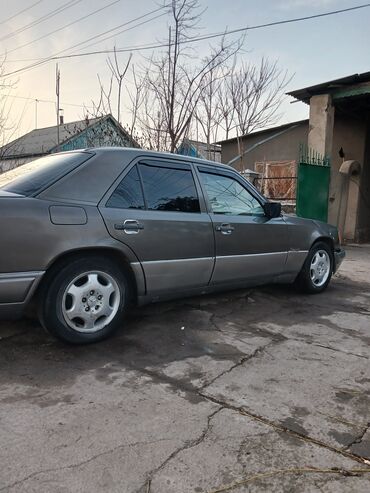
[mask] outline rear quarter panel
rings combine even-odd
[[[87,205],[82,208],[86,214],[86,220],[84,224],[53,224],[50,217],[50,207],[63,206],[64,218],[62,222],[67,223],[69,218],[65,216],[69,204],[56,204],[52,202],[31,198],[18,198],[14,199],[0,198],[0,229],[1,233],[0,248],[0,273],[11,272],[44,271],[53,261],[66,252],[88,248],[111,247],[123,252],[130,262],[138,261],[133,252],[123,247],[120,243],[109,236],[101,216],[96,207]],[[70,222],[76,222],[76,216],[73,212]]]

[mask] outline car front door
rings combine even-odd
[[[211,284],[233,283],[243,282],[260,283],[272,281],[276,277],[283,273],[287,258],[288,242],[287,227],[282,217],[274,218],[268,218],[265,214],[262,205],[262,198],[235,172],[203,166],[198,166],[198,172],[201,184],[205,195],[213,225],[216,250],[216,261]]]
[[[140,160],[127,171],[100,209],[110,234],[115,238],[129,246],[134,252],[142,266],[145,276],[148,295],[171,291],[180,291],[205,286],[209,283],[214,265],[214,243],[212,222],[206,210],[199,186],[195,182],[191,165],[180,161],[151,159],[153,160]]]

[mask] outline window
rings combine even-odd
[[[203,172],[200,172],[201,179],[207,194],[214,214],[237,215],[264,215],[264,210],[256,198],[236,180],[230,177]]]
[[[145,208],[143,195],[138,171],[135,165],[123,179],[113,193],[107,202],[105,207],[128,209],[143,209]]]
[[[24,165],[26,169],[30,169],[25,174],[2,187],[2,190],[26,196],[36,195],[49,186],[79,166],[91,157],[92,153],[82,152],[71,152],[62,154],[50,155],[33,161],[29,164]]]
[[[185,212],[200,212],[199,201],[192,173],[190,169],[178,169],[140,164],[140,172],[142,177],[145,196],[147,201],[147,206],[149,210],[155,210]]]

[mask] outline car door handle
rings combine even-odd
[[[140,230],[145,229],[143,228],[145,227],[136,220],[132,220],[128,219],[123,222],[124,223],[115,224],[114,227],[117,230],[122,230],[127,234],[138,234]]]
[[[216,226],[215,229],[216,231],[220,232],[225,235],[231,235],[235,228],[231,225],[228,223],[223,223],[223,224]]]

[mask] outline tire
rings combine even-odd
[[[75,258],[61,266],[57,271],[51,272],[40,293],[39,316],[41,322],[45,329],[56,337],[65,342],[73,344],[86,344],[100,341],[111,335],[121,324],[128,305],[130,287],[126,276],[113,261],[99,256]]]
[[[323,292],[326,289],[330,282],[333,271],[333,254],[332,250],[328,244],[324,242],[317,242],[312,247],[309,252],[302,268],[295,282],[296,287],[301,291],[305,293],[314,294]]]

